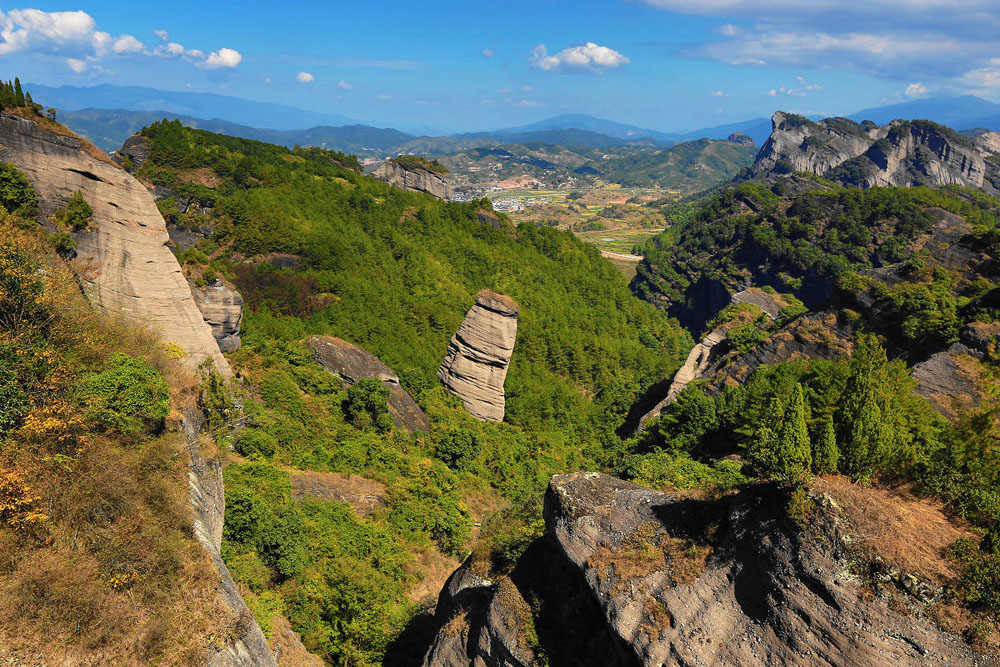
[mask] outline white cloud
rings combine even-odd
[[[532,86],[528,85],[524,85],[520,88],[522,92],[531,92],[532,90]]]
[[[376,97],[380,100],[385,101],[391,100],[392,98],[391,96],[383,93],[384,94],[380,94]]]
[[[615,50],[589,41],[584,45],[566,48],[553,55],[549,54],[545,45],[541,43],[532,50],[531,64],[534,68],[544,71],[568,71],[598,73],[623,66],[630,62],[629,58]]]
[[[87,63],[81,60],[73,58],[67,58],[66,61],[67,66],[75,73],[79,74],[84,72],[87,68]]]
[[[742,33],[742,28],[734,24],[724,24],[718,28],[718,32],[722,35],[728,37],[734,37]]]
[[[314,76],[310,73],[304,71],[300,71],[296,76],[296,80],[302,83],[312,83],[314,80]]]
[[[919,97],[925,95],[928,91],[927,87],[923,83],[915,82],[908,85],[903,94],[908,97]]]
[[[133,36],[128,34],[118,37],[113,44],[113,51],[117,54],[130,54],[143,52],[145,48],[142,42]]]
[[[721,90],[719,90],[712,93],[711,94],[712,97],[719,97],[717,98],[727,97],[725,98],[731,97],[731,94],[726,93]]]
[[[492,59],[494,58],[494,54],[493,50],[489,48],[486,48],[481,51],[481,55],[488,59]]]
[[[233,49],[224,47],[209,54],[207,58],[200,66],[210,69],[230,68],[234,68],[239,65],[243,58],[242,54]]]
[[[242,56],[236,50],[225,48],[213,52],[206,58],[203,51],[196,49],[188,50],[176,43],[161,44],[151,49],[133,35],[127,34],[113,36],[107,32],[99,30],[95,20],[84,11],[47,12],[36,9],[14,9],[5,13],[0,10],[0,56],[13,53],[29,53],[65,57],[69,66],[76,72],[101,69],[96,61],[111,56],[181,56],[209,69],[225,67],[232,68],[240,63]],[[153,30],[156,37],[166,43],[170,37],[166,30]],[[69,64],[69,59],[80,64]]]
[[[354,86],[348,82],[344,81],[345,80],[340,80],[338,84],[337,83],[338,88],[346,90],[353,90]]]

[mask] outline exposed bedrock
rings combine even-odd
[[[442,592],[436,617],[440,629],[425,657],[424,666],[485,667],[529,665],[541,647],[551,665],[598,666],[791,665],[996,665],[994,661],[975,653],[956,636],[941,631],[922,614],[899,613],[882,598],[870,594],[849,568],[857,561],[850,521],[829,495],[813,492],[807,498],[811,520],[804,528],[788,517],[785,494],[771,485],[758,485],[723,498],[702,500],[686,494],[661,493],[595,472],[554,476],[545,497],[546,535],[531,546],[509,575],[490,579],[472,557],[454,574]]]
[[[374,355],[359,347],[339,338],[328,336],[311,336],[305,341],[317,363],[341,378],[345,386],[352,384],[363,378],[378,378],[390,389],[389,408],[396,427],[411,431],[430,431],[430,424],[425,414],[414,400],[401,386],[398,375]]]
[[[189,280],[191,291],[197,306],[211,330],[221,351],[225,353],[236,352],[241,346],[240,333],[243,315],[243,299],[239,292],[219,280],[211,284],[199,287]]]
[[[510,297],[488,290],[483,290],[476,296],[476,303],[468,312],[460,328],[450,341],[447,354],[438,372],[438,376],[450,393],[460,397],[469,413],[479,420],[503,421],[505,411],[504,383],[515,342],[519,307]]]

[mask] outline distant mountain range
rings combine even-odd
[[[343,116],[303,110],[279,104],[248,101],[216,94],[169,91],[133,86],[102,85],[89,88],[62,86],[57,88],[27,84],[36,100],[59,109],[59,116],[68,126],[92,139],[99,147],[112,152],[132,133],[161,118],[177,118],[187,125],[230,135],[285,145],[323,146],[327,148],[377,158],[404,153],[443,155],[476,148],[507,144],[543,144],[576,148],[605,149],[629,146],[661,149],[702,138],[721,140],[738,131],[746,134],[761,146],[772,130],[769,118],[758,118],[684,132],[664,132],[580,114],[565,114],[523,126],[441,136],[417,136],[397,129],[373,127]],[[1000,105],[969,95],[929,98],[863,110],[846,117],[856,121],[871,120],[881,125],[896,118],[927,119],[959,129],[1000,129]]]

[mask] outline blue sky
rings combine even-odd
[[[682,130],[770,115],[776,108],[829,116],[924,96],[971,93],[1000,103],[1000,0],[813,0],[808,3],[791,0],[550,0],[381,2],[210,2],[128,3],[93,0],[89,2],[51,2],[1,11],[0,52],[4,74],[47,85],[107,83],[217,93],[345,115],[376,125],[421,125],[451,132],[521,124],[562,113],[585,113],[661,130]]]

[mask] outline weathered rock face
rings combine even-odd
[[[816,122],[779,111],[772,118],[772,134],[759,152],[750,171],[753,176],[767,178],[791,171],[809,172],[843,184],[863,187],[959,184],[995,193],[1000,182],[1000,167],[985,160],[982,147],[990,146],[992,138],[986,137],[976,144],[946,129],[924,121],[894,121],[887,126],[861,125],[840,117]]]
[[[116,151],[113,156],[114,161],[131,173],[135,173],[149,157],[150,152],[150,148],[146,139],[142,135],[137,133],[126,139],[121,148]]]
[[[404,166],[392,160],[387,160],[372,172],[372,176],[402,189],[430,194],[441,199],[448,199],[452,191],[445,175],[418,166],[412,167]]]
[[[410,395],[402,388],[397,374],[372,354],[361,348],[338,338],[327,336],[311,336],[304,342],[312,350],[314,359],[322,366],[340,377],[347,386],[363,378],[378,378],[390,389],[389,406],[396,427],[414,431],[430,431],[430,425],[426,416]]]
[[[973,143],[984,155],[995,155],[1000,154],[1000,132],[987,131],[977,135],[972,138]]]
[[[243,299],[239,292],[220,281],[199,288],[189,280],[190,287],[195,302],[205,321],[209,325],[221,351],[225,353],[235,352],[241,347],[240,331],[243,314]]]
[[[884,599],[868,594],[849,568],[859,562],[850,521],[829,496],[816,492],[809,496],[811,522],[803,529],[788,518],[783,494],[772,486],[757,486],[717,500],[697,500],[685,495],[661,493],[594,472],[554,476],[545,497],[546,536],[532,546],[507,578],[494,581],[473,574],[472,560],[454,574],[442,594],[437,617],[441,627],[423,665],[498,667],[529,664],[525,638],[536,638],[553,664],[629,666],[827,664],[992,665],[996,662],[974,652],[957,637],[941,631],[921,614],[898,613]],[[524,609],[539,609],[529,624]],[[509,653],[493,650],[496,646],[519,648]]]
[[[740,132],[732,132],[727,138],[727,140],[742,146],[755,146],[753,139],[747,134]]]
[[[458,331],[451,339],[446,356],[438,372],[438,376],[449,391],[460,397],[471,415],[480,420],[502,421],[505,413],[504,383],[515,342],[519,307],[510,297],[484,289],[476,296],[476,304],[470,309]]]
[[[935,409],[948,418],[955,418],[960,412],[976,407],[980,403],[984,390],[989,383],[974,351],[962,343],[955,343],[946,350],[936,353],[913,367],[912,374],[917,381],[915,393],[928,399]]]
[[[81,278],[87,296],[96,307],[122,316],[131,321],[145,323],[165,341],[177,344],[187,352],[186,365],[192,369],[206,359],[211,359],[224,377],[231,376],[230,368],[196,305],[176,259],[166,246],[168,239],[164,222],[149,193],[126,172],[87,153],[78,138],[56,135],[41,128],[35,123],[7,113],[0,116],[0,160],[12,163],[24,173],[39,195],[39,220],[50,227],[49,216],[65,205],[74,192],[81,191],[94,213],[90,227],[74,234],[78,259],[90,268]]]

